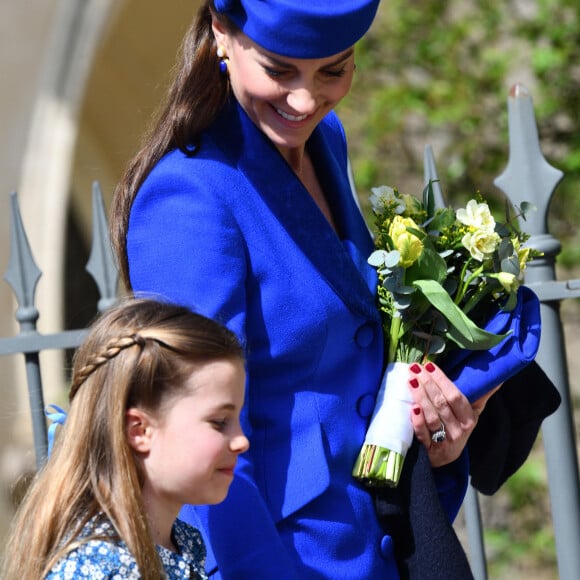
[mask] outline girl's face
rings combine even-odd
[[[269,138],[285,157],[293,150],[301,150],[317,125],[327,113],[337,105],[350,89],[354,71],[354,48],[349,49],[339,54],[324,59],[299,59],[283,57],[266,51],[241,32],[233,35],[224,30],[218,22],[214,19],[214,33],[218,47],[223,47],[228,59],[228,74],[233,92],[239,103],[259,129]]]
[[[155,416],[137,411],[144,416],[143,440],[135,442],[131,432],[130,409],[127,413],[129,440],[141,461],[144,475],[143,495],[146,507],[151,514],[169,513],[175,516],[183,504],[215,504],[224,500],[234,476],[234,470],[239,454],[247,450],[250,444],[242,431],[239,419],[244,400],[245,374],[243,363],[238,360],[223,360],[205,364],[193,372],[187,382],[187,393],[183,396],[178,396],[165,403]]]

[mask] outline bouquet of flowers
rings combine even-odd
[[[414,437],[409,413],[412,401],[407,385],[407,366],[415,362],[433,361],[445,353],[440,365],[472,401],[511,376],[534,358],[539,344],[539,302],[530,289],[520,286],[526,263],[542,254],[523,245],[529,236],[516,227],[518,214],[524,217],[534,207],[524,201],[513,216],[506,202],[506,223],[496,223],[485,200],[479,193],[461,209],[435,208],[431,181],[423,190],[423,201],[385,186],[372,190],[371,202],[376,226],[375,250],[367,260],[378,271],[378,300],[384,328],[388,364],[365,441],[353,469],[353,476],[367,484],[396,486],[399,480],[405,455]],[[486,355],[474,365],[476,371],[483,371],[475,382],[471,378],[460,383],[458,374],[469,365],[468,354],[478,352]],[[488,372],[499,361],[496,372]]]

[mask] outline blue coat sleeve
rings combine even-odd
[[[216,202],[216,194],[182,171],[174,174],[171,162],[162,161],[140,190],[131,211],[127,241],[127,247],[131,284],[136,293],[162,297],[219,320],[233,330],[243,342],[245,322],[245,244],[238,231],[236,223],[227,206]]]

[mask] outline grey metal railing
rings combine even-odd
[[[550,200],[563,174],[548,164],[541,152],[531,98],[527,90],[519,84],[511,89],[508,101],[510,140],[510,156],[506,171],[494,181],[513,204],[530,201],[538,208],[537,213],[527,215],[525,230],[531,234],[529,244],[544,252],[543,258],[531,262],[526,271],[526,283],[534,289],[541,300],[543,332],[537,361],[557,387],[562,397],[562,403],[558,411],[544,422],[543,430],[559,571],[561,580],[576,580],[580,574],[580,488],[571,401],[559,305],[562,299],[580,297],[580,280],[556,281],[555,260],[561,248],[560,243],[548,233],[547,217]],[[20,332],[14,337],[0,338],[0,355],[23,353],[25,359],[37,466],[46,458],[47,442],[39,353],[47,349],[67,349],[77,347],[86,334],[86,329],[69,330],[51,334],[39,334],[36,325],[39,314],[35,304],[35,289],[41,273],[34,261],[21,220],[16,195],[12,193],[11,208],[11,252],[9,265],[5,278],[12,287],[18,303],[16,318],[20,325]],[[99,186],[93,186],[93,242],[87,270],[96,282],[100,296],[98,310],[103,311],[117,300],[118,275],[110,248],[105,210]],[[487,580],[487,568],[481,518],[477,493],[471,486],[464,503],[471,565],[476,580]],[[425,149],[425,180],[438,179],[432,150],[428,145]],[[438,205],[445,205],[441,189],[437,181],[434,190]]]
[[[575,580],[580,578],[580,490],[574,423],[567,369],[565,344],[559,310],[561,299],[580,297],[580,280],[556,281],[555,261],[562,245],[548,232],[548,209],[555,189],[563,176],[562,172],[549,165],[541,153],[531,96],[525,87],[516,84],[510,92],[508,103],[510,154],[506,170],[494,181],[512,202],[518,204],[526,200],[534,204],[538,209],[527,216],[522,228],[531,234],[530,245],[545,253],[542,259],[532,261],[526,271],[526,284],[536,292],[541,301],[542,335],[539,351],[536,360],[558,389],[562,398],[562,404],[556,413],[545,421],[542,429],[545,449],[559,572],[561,580]]]
[[[11,216],[10,259],[5,278],[12,288],[17,301],[16,319],[21,327],[19,333],[12,337],[0,338],[0,355],[16,354],[20,353],[24,354],[36,461],[37,466],[41,465],[47,454],[47,437],[39,353],[46,350],[59,350],[76,348],[85,336],[86,329],[67,330],[50,334],[40,334],[37,329],[37,323],[39,312],[35,304],[35,293],[37,284],[42,274],[34,260],[21,218],[16,193],[11,196]],[[102,311],[111,306],[117,299],[118,274],[114,262],[108,236],[107,221],[102,195],[98,184],[93,185],[93,238],[91,254],[86,269],[96,282],[100,297],[97,310]]]
[[[559,309],[561,300],[580,297],[580,280],[556,281],[555,261],[562,244],[548,233],[548,212],[551,199],[564,174],[547,162],[541,151],[531,96],[523,85],[517,84],[511,88],[508,100],[509,137],[509,161],[503,173],[494,182],[515,206],[527,201],[535,205],[537,210],[526,215],[525,222],[520,218],[522,229],[531,235],[528,245],[543,252],[544,256],[531,262],[526,270],[525,281],[537,294],[541,302],[542,336],[536,360],[558,389],[562,399],[561,406],[555,414],[544,421],[542,428],[546,459],[559,573],[560,580],[577,580],[580,576],[580,488],[573,416],[568,377],[566,354]],[[470,552],[470,563],[476,580],[486,580],[488,576],[481,516],[477,492],[470,486],[464,504]],[[425,181],[438,178],[431,148],[425,147]],[[436,182],[434,190],[438,206],[446,205],[440,188]]]

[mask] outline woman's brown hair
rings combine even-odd
[[[155,164],[169,151],[178,148],[187,155],[195,155],[200,134],[212,123],[227,101],[229,90],[228,77],[220,72],[217,49],[212,29],[212,18],[217,18],[226,29],[235,35],[237,29],[227,18],[213,11],[213,0],[206,0],[200,8],[194,21],[184,37],[172,84],[166,98],[145,137],[143,146],[129,163],[121,180],[116,189],[111,209],[110,224],[111,239],[123,283],[130,290],[129,268],[126,251],[126,238],[130,211],[138,189]]]

